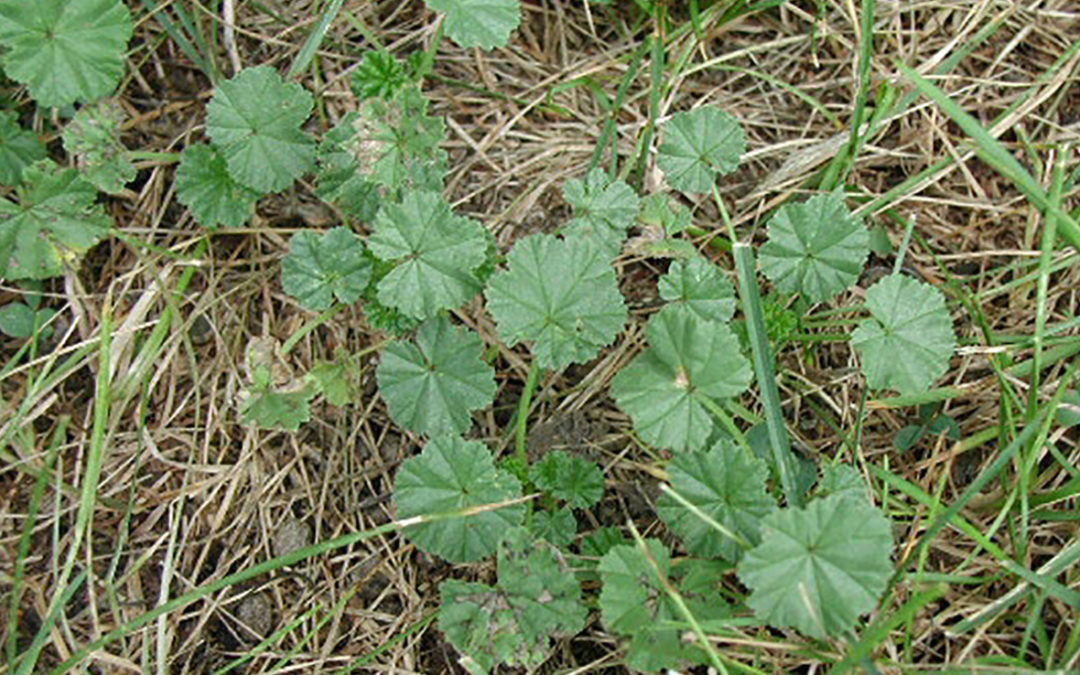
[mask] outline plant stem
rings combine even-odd
[[[527,421],[533,395],[538,385],[542,369],[537,360],[534,360],[530,368],[525,387],[519,402],[517,417],[516,442],[516,455],[523,466],[528,466],[527,445]]]

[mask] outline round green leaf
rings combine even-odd
[[[0,59],[8,76],[26,85],[39,105],[45,107],[61,107],[79,101],[89,102],[109,95],[113,92],[124,72],[127,44],[134,30],[131,15],[125,4],[119,0],[7,0],[0,2],[0,45],[7,50]]]
[[[758,543],[760,520],[777,508],[766,488],[769,467],[748,450],[726,441],[722,441],[706,452],[680,453],[674,457],[668,469],[672,490],[731,532],[754,544]],[[719,556],[733,562],[740,560],[744,549],[734,540],[720,533],[708,523],[666,493],[658,499],[657,510],[659,515],[682,541],[691,554],[710,558]]]
[[[420,320],[434,315],[441,310],[459,306],[477,294],[482,286],[474,271],[486,261],[490,235],[479,222],[469,218],[454,215],[442,194],[428,191],[413,191],[406,194],[400,203],[387,202],[379,212],[368,244],[373,253],[384,261],[398,261],[397,266],[378,283],[378,300]]]
[[[866,291],[866,305],[873,318],[864,320],[852,334],[852,344],[858,354],[869,386],[874,389],[893,389],[907,396],[925,391],[946,371],[956,343],[951,320],[943,295],[936,288],[905,275],[895,274],[883,278]]]
[[[451,325],[446,317],[437,317],[421,325],[417,332],[415,343],[398,341],[384,348],[377,372],[379,389],[395,422],[414,432],[431,435],[446,433],[464,434],[472,425],[471,411],[492,405],[496,391],[494,369],[482,361],[483,345],[477,334]]]
[[[700,399],[707,398],[713,400],[737,396],[745,390],[752,378],[751,365],[740,351],[738,339],[726,324],[702,319],[685,308],[669,305],[653,316],[647,327],[649,347],[615,377],[612,383],[612,393],[619,407],[629,415],[642,439],[654,446],[682,450],[702,449],[713,428],[713,420]]]
[[[290,239],[290,250],[282,263],[282,284],[285,292],[297,298],[301,305],[313,311],[322,311],[328,309],[335,299],[344,304],[350,304],[359,300],[372,276],[372,262],[365,254],[362,242],[348,227],[337,227],[321,234],[310,231],[299,231]]]
[[[600,349],[613,341],[626,322],[627,312],[609,257],[589,241],[576,237],[561,239],[548,235],[532,235],[519,241],[508,254],[508,268],[493,275],[486,290],[488,308],[495,318],[499,334],[511,347],[524,340],[534,340],[533,352],[543,368],[560,369],[572,363],[582,363],[595,357]]]
[[[35,330],[35,312],[28,306],[19,302],[13,302],[0,307],[0,331],[9,336],[18,339],[26,339],[32,336]]]
[[[786,509],[775,512],[762,520],[762,542],[747,552],[738,570],[739,577],[752,591],[747,603],[764,620],[774,626],[795,628],[806,635],[820,639],[841,634],[851,628],[860,615],[873,609],[886,587],[893,567],[891,562],[892,538],[889,521],[867,501],[835,495],[811,501],[805,509]]]
[[[676,261],[672,263],[667,273],[660,278],[659,289],[661,298],[670,302],[683,305],[702,319],[723,322],[729,321],[734,314],[736,302],[734,285],[718,266],[701,257],[697,257],[686,261]]]
[[[50,161],[44,160],[27,167],[23,172],[24,183],[18,192],[19,205],[0,197],[0,276],[8,280],[49,278],[63,274],[66,266],[74,264],[80,256],[108,234],[112,221],[96,201],[97,191],[72,169],[59,169]]]
[[[433,10],[445,13],[443,28],[448,36],[461,47],[478,47],[489,50],[495,47],[505,46],[512,31],[517,28],[521,20],[520,0],[425,0],[428,6]]]
[[[703,193],[711,190],[718,175],[730,173],[738,167],[745,148],[744,132],[736,119],[718,107],[710,105],[675,114],[664,126],[664,141],[659,150],[657,161],[663,171],[670,186],[684,193]]]
[[[603,473],[595,463],[584,458],[572,455],[564,451],[557,450],[549,452],[541,461],[535,463],[530,470],[529,478],[538,488],[576,508],[587,508],[599,502],[603,495],[604,487]]]
[[[870,237],[867,230],[859,219],[851,215],[839,193],[813,196],[805,202],[784,204],[769,221],[769,241],[760,249],[762,270],[779,289],[786,293],[801,293],[814,303],[831,299],[856,282],[869,254]]]
[[[189,209],[198,223],[210,229],[221,225],[228,228],[241,227],[251,216],[253,207],[259,197],[259,193],[235,181],[229,173],[224,159],[211,145],[202,144],[189,146],[184,150],[176,176],[177,199]]]
[[[626,230],[636,222],[640,200],[631,187],[623,181],[609,178],[604,170],[597,168],[589,172],[583,180],[569,180],[564,188],[565,200],[574,207],[574,218],[565,230],[568,236],[583,235],[596,243],[613,257],[619,254],[626,235]]]
[[[260,192],[275,192],[287,188],[300,176],[314,167],[315,142],[301,127],[313,109],[313,97],[300,85],[294,82],[286,83],[277,71],[268,65],[245,69],[229,80],[221,82],[206,109],[206,131],[224,157],[230,173],[235,180]]]
[[[418,516],[450,513],[473,507],[506,501],[520,496],[520,485],[514,477],[496,470],[493,457],[482,442],[466,441],[453,435],[431,439],[420,456],[408,459],[402,464],[396,479],[395,495],[398,519],[406,519]],[[475,561],[494,553],[497,545],[507,531],[524,521],[525,505],[517,504],[466,516],[461,516],[415,525],[404,531],[422,550],[456,563]]]

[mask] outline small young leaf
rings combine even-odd
[[[761,249],[761,269],[783,293],[802,293],[811,302],[821,302],[831,299],[856,282],[869,254],[869,233],[860,220],[850,214],[841,195],[831,193],[812,197],[805,202],[784,204],[769,221],[769,240]]]
[[[701,193],[711,191],[717,175],[730,173],[738,167],[745,148],[744,132],[736,119],[716,106],[709,105],[676,114],[664,126],[664,141],[659,150],[658,165],[664,171],[668,185],[684,193]]]
[[[34,162],[47,157],[47,151],[44,145],[35,134],[20,127],[17,116],[13,112],[0,110],[0,185],[14,186],[21,182],[23,169]]]
[[[831,495],[838,495],[858,499],[871,503],[866,483],[859,471],[850,465],[830,462],[823,465],[822,472],[822,478],[815,492],[816,497],[825,497]]]
[[[572,363],[582,363],[595,357],[600,349],[613,341],[626,322],[627,312],[610,259],[589,241],[574,237],[561,239],[548,235],[531,235],[520,240],[508,254],[508,268],[493,275],[489,280],[486,292],[489,310],[495,318],[500,336],[512,347],[523,340],[534,340],[533,351],[541,367],[558,370]]]
[[[738,339],[726,324],[702,319],[685,308],[668,306],[650,318],[647,330],[650,346],[616,376],[612,383],[612,393],[619,407],[633,419],[635,429],[645,441],[655,446],[683,451],[701,449],[712,432],[714,422],[699,398],[722,399],[740,395],[751,382],[752,372],[749,362],[739,351]]]
[[[758,543],[760,520],[777,508],[766,488],[769,467],[748,450],[727,441],[722,441],[706,452],[681,453],[675,456],[668,470],[674,491],[730,531],[753,544]],[[725,536],[667,494],[662,494],[657,505],[658,514],[681,540],[691,554],[710,558],[719,556],[736,563],[743,555],[743,547],[734,540]]]
[[[323,311],[331,307],[335,299],[342,304],[350,304],[359,300],[372,276],[372,262],[365,254],[362,242],[348,227],[339,226],[321,234],[306,230],[295,233],[290,241],[290,249],[282,263],[282,286],[286,293],[295,297],[302,306],[313,311]]]
[[[124,72],[127,44],[133,34],[133,22],[127,6],[119,0],[39,0],[31,1],[11,0],[0,3],[0,46],[7,48],[0,61],[9,77],[26,85],[40,107],[62,107],[79,100],[88,102],[111,95]]]
[[[483,345],[476,332],[455,327],[444,316],[428,320],[418,328],[415,343],[398,341],[387,346],[383,351],[377,374],[379,389],[395,422],[414,432],[430,435],[446,433],[465,434],[472,425],[471,411],[489,406],[493,402],[496,391],[494,369],[482,361]]]
[[[434,192],[417,191],[407,193],[401,203],[385,203],[376,218],[373,233],[368,242],[372,252],[384,261],[399,261],[397,267],[378,283],[378,298],[383,303],[418,319],[423,319],[434,315],[441,310],[459,306],[477,294],[483,286],[474,273],[486,260],[490,234],[482,225],[473,219],[454,215],[442,195]]]
[[[520,484],[513,476],[496,471],[493,456],[482,442],[467,441],[455,436],[443,436],[430,440],[421,455],[406,460],[398,471],[395,487],[397,517],[401,519],[452,512],[473,507],[506,501],[520,496]],[[525,505],[517,504],[464,516],[415,525],[404,531],[422,550],[456,563],[475,561],[494,553],[498,543],[508,531],[524,522]]]
[[[595,463],[564,451],[557,450],[549,452],[541,461],[534,464],[530,471],[530,479],[537,487],[574,508],[587,508],[598,502],[603,496],[604,486],[603,473]]]
[[[371,50],[364,53],[362,62],[356,69],[353,74],[351,87],[356,96],[362,100],[370,98],[380,98],[386,100],[392,98],[397,91],[409,83],[410,79],[408,72],[398,59],[388,52]]]
[[[661,227],[668,236],[672,236],[681,232],[688,228],[692,222],[690,211],[682,203],[677,203],[674,211],[671,206],[671,200],[666,193],[654,193],[641,200],[641,207],[640,220],[643,225]]]
[[[531,672],[546,660],[550,651],[550,635],[574,635],[583,629],[587,611],[581,602],[580,586],[558,551],[546,542],[535,539],[525,527],[509,531],[499,548],[496,587],[450,580],[440,585],[442,603],[439,614],[439,623],[449,642],[468,657],[462,662],[470,672],[487,673],[498,664],[524,667]]]
[[[557,548],[564,549],[572,543],[577,533],[578,524],[572,510],[568,507],[563,507],[551,512],[542,509],[536,510],[533,514],[530,529],[536,538],[545,540]]]
[[[424,0],[432,10],[445,13],[443,28],[448,36],[461,47],[479,47],[486,50],[506,45],[511,32],[519,26],[521,19],[521,9],[519,0]]]
[[[308,375],[317,391],[322,392],[328,402],[332,405],[340,407],[359,399],[360,389],[360,377],[362,370],[357,358],[337,351],[333,362],[322,361],[316,364]]]
[[[859,356],[869,386],[874,389],[893,389],[905,395],[917,394],[926,390],[946,371],[956,343],[951,320],[943,294],[934,287],[904,275],[889,275],[867,289],[866,304],[873,318],[864,320],[852,334],[852,344]]]
[[[269,375],[263,375],[250,392],[241,407],[241,414],[246,422],[265,429],[279,428],[292,432],[298,431],[300,425],[310,420],[310,401],[315,395],[314,388],[308,387],[295,391],[278,391],[268,384]]]
[[[119,140],[120,124],[124,118],[124,111],[113,101],[102,101],[82,107],[64,128],[62,137],[65,151],[75,159],[75,163],[86,180],[104,192],[111,194],[120,194],[125,188],[126,184],[135,179],[136,168],[125,156],[126,149]]]
[[[676,261],[672,263],[667,273],[660,278],[659,289],[661,298],[670,302],[683,305],[702,319],[713,321],[728,322],[734,314],[736,302],[734,285],[718,266],[701,257],[697,257],[686,261]]]
[[[295,179],[314,167],[315,143],[301,128],[313,109],[313,97],[300,85],[294,82],[286,83],[278,72],[268,65],[245,69],[229,80],[221,82],[206,109],[206,131],[225,159],[231,176],[239,182],[261,192],[280,191],[291,185]]]
[[[97,191],[72,169],[59,169],[50,161],[44,160],[27,167],[23,172],[24,184],[18,189],[19,205],[0,197],[0,277],[10,280],[50,278],[64,273],[66,263],[70,264],[108,234],[112,221],[96,201]]]
[[[786,509],[775,512],[762,521],[762,542],[747,552],[739,568],[739,577],[752,591],[747,603],[764,620],[776,627],[794,627],[806,635],[819,639],[839,635],[853,626],[858,616],[871,610],[885,589],[891,572],[892,535],[889,521],[867,501],[835,495],[810,502],[805,509]]]
[[[242,227],[251,216],[253,207],[259,197],[259,193],[235,181],[229,173],[224,158],[209,144],[190,145],[184,150],[176,175],[177,199],[189,209],[198,223],[207,228],[214,228],[220,225],[229,228]]]
[[[21,339],[29,339],[35,332],[35,311],[28,306],[20,302],[11,302],[0,307],[0,331],[12,338]]]
[[[569,180],[564,188],[565,200],[574,207],[574,218],[566,228],[566,236],[580,236],[592,240],[613,257],[619,254],[626,236],[626,230],[633,225],[637,217],[639,200],[631,187],[623,181],[610,179],[604,170],[595,167],[583,180]]]

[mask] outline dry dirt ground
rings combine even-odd
[[[280,265],[290,233],[341,222],[305,182],[260,202],[250,227],[208,237],[174,197],[174,162],[147,159],[128,194],[106,200],[119,232],[92,251],[78,271],[47,283],[48,301],[65,318],[51,349],[66,357],[111,326],[112,401],[100,423],[99,356],[93,349],[49,382],[36,381],[49,355],[10,370],[2,382],[5,445],[0,451],[0,633],[27,649],[48,611],[68,548],[95,427],[107,434],[90,536],[77,553],[75,572],[88,574],[44,639],[39,673],[156,604],[302,545],[385,523],[394,517],[391,487],[397,466],[418,451],[418,439],[391,425],[374,385],[374,355],[365,356],[360,403],[341,408],[315,403],[312,420],[296,434],[252,429],[237,414],[245,348],[255,337],[287,338],[311,316],[281,291]],[[866,217],[898,243],[904,230],[893,215],[918,219],[907,267],[948,291],[961,347],[943,384],[963,389],[943,409],[959,423],[961,442],[930,436],[905,454],[894,449],[893,437],[916,416],[912,408],[873,410],[863,430],[863,455],[950,503],[995,455],[1002,419],[1002,381],[1026,398],[1029,379],[1000,371],[999,355],[1026,353],[987,336],[1031,335],[1035,319],[1035,283],[1019,281],[1037,255],[1042,217],[1011,182],[974,157],[964,134],[936,106],[920,98],[858,155],[848,189],[863,204],[944,158],[962,160]],[[524,21],[507,48],[482,53],[443,42],[425,93],[449,127],[449,195],[458,211],[479,219],[495,234],[502,251],[525,233],[553,230],[566,220],[562,183],[586,172],[606,122],[614,120],[620,161],[632,161],[649,115],[649,55],[616,110],[609,106],[652,24],[630,0],[606,7],[577,0],[524,0]],[[231,672],[260,672],[461,673],[454,652],[431,621],[441,579],[490,575],[490,564],[458,569],[422,554],[404,538],[390,533],[218,591],[114,642],[84,662],[85,673],[215,673],[279,630],[279,639]],[[776,205],[804,191],[846,140],[858,85],[859,5],[852,0],[807,0],[707,26],[659,108],[661,117],[710,101],[737,116],[748,134],[744,166],[719,184],[741,231],[751,232]],[[1055,151],[1080,132],[1076,51],[1048,78],[1045,74],[1080,36],[1080,7],[1072,0],[877,0],[872,80],[900,82],[897,61],[930,73],[985,30],[991,33],[935,83],[987,127],[1017,101],[992,132],[1046,186]],[[183,9],[211,41],[204,46],[228,75],[239,64],[288,68],[326,3],[310,0],[175,1],[147,17],[149,3],[129,2],[139,20],[118,100],[128,115],[123,141],[132,150],[175,152],[203,138],[204,108],[211,83],[163,27]],[[1077,610],[1042,595],[961,636],[946,629],[991,605],[1020,581],[970,537],[948,528],[932,544],[923,569],[947,584],[944,596],[893,626],[875,653],[889,672],[936,670],[997,654],[1041,666],[1039,640],[1076,652]],[[635,319],[601,359],[544,380],[531,413],[531,450],[565,446],[588,452],[605,466],[607,498],[581,518],[586,528],[634,520],[642,532],[669,538],[653,509],[658,484],[606,389],[614,372],[640,349],[642,318],[654,304],[663,261],[626,254],[617,264]],[[398,56],[426,48],[438,19],[421,1],[347,0],[301,82],[320,100],[308,129],[320,135],[356,105],[349,78],[373,33]],[[840,442],[837,428],[851,429],[865,392],[848,346],[837,341],[808,350],[792,342],[779,354],[791,431],[807,454],[831,456]],[[722,645],[727,655],[767,672],[820,672],[825,663],[795,634],[756,628]],[[560,642],[543,672],[625,673],[619,642],[594,615],[581,635]],[[357,353],[378,341],[355,306],[310,333],[290,352],[288,365],[299,373],[340,347]],[[527,349],[502,350],[497,404],[479,417],[473,433],[501,451],[512,442],[505,428],[528,373]],[[1036,570],[1077,536],[1075,487],[1032,523],[1023,565]],[[6,617],[18,547],[32,494],[52,449],[57,453],[45,479],[15,625]],[[1049,323],[1075,317],[1080,279],[1074,251],[1062,248],[1049,293]],[[926,510],[894,495],[899,557],[925,524]],[[964,514],[981,531],[991,528],[1008,486],[994,484]],[[158,359],[142,365],[137,357],[164,315],[173,315]],[[476,302],[459,316],[494,342],[492,321]],[[34,115],[26,93],[12,87],[8,94],[43,134],[56,127]],[[695,225],[714,229],[718,214],[706,201],[694,205]],[[1050,393],[1071,361],[1053,362],[1041,381]],[[1075,463],[1075,437],[1061,427],[1053,441]],[[690,22],[688,3],[668,2],[674,27]],[[1017,533],[1003,528],[994,535],[995,544],[1013,552]],[[235,10],[235,45],[227,41],[220,19]],[[1035,637],[1025,634],[1034,610],[1043,619]],[[673,55],[695,38],[692,32],[668,45]],[[10,359],[22,343],[6,341],[0,359]],[[27,416],[12,412],[29,399]],[[895,612],[911,593],[893,598]]]

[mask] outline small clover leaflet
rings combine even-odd
[[[459,306],[480,292],[482,285],[474,273],[486,260],[491,235],[480,223],[472,219],[453,214],[442,194],[426,191],[414,191],[406,194],[401,203],[386,202],[378,213],[368,245],[373,253],[383,261],[396,262],[397,266],[378,283],[378,298],[383,304],[399,309],[407,315],[420,319],[432,316],[441,310]]]
[[[488,673],[499,664],[524,667],[531,671],[541,665],[550,655],[550,636],[575,634],[584,628],[587,611],[582,603],[580,586],[559,551],[545,541],[534,538],[525,527],[508,531],[499,548],[497,563],[497,581],[495,586],[450,580],[440,584],[442,603],[439,613],[439,623],[449,642],[465,655],[462,664],[472,673]]]
[[[442,436],[430,440],[420,455],[406,460],[398,471],[394,491],[399,519],[454,512],[474,507],[507,501],[520,496],[521,485],[513,476],[496,470],[493,456],[484,444],[478,441],[467,441],[456,436]],[[525,507],[521,504],[515,504],[464,516],[457,516],[414,525],[404,530],[405,535],[426,552],[456,563],[471,562],[491,555],[504,535],[524,521]]]
[[[800,293],[813,302],[823,302],[831,299],[856,282],[869,254],[869,233],[861,221],[849,212],[840,193],[813,196],[804,202],[784,204],[768,222],[769,240],[761,249],[761,267],[764,272],[783,293]]]
[[[496,391],[494,369],[482,361],[483,343],[475,332],[451,325],[447,318],[441,316],[429,320],[418,328],[415,342],[396,341],[384,348],[377,372],[379,389],[395,422],[414,432],[430,435],[446,433],[465,434],[472,425],[471,411],[492,405]]]
[[[224,158],[209,144],[190,145],[184,150],[176,175],[177,199],[186,206],[199,224],[207,228],[214,228],[220,225],[230,229],[243,226],[252,215],[252,210],[259,197],[259,193],[233,179],[229,173]]]
[[[489,310],[495,318],[499,335],[512,347],[525,339],[533,341],[533,352],[542,368],[557,369],[594,358],[600,349],[613,341],[626,322],[627,310],[608,256],[589,241],[576,237],[560,239],[550,235],[531,235],[520,240],[508,254],[508,268],[495,273],[489,280],[486,292]]]
[[[722,441],[706,452],[680,453],[674,457],[668,469],[672,489],[680,496],[697,507],[705,514],[752,545],[759,541],[759,527],[761,519],[776,509],[776,504],[765,488],[769,474],[767,465],[748,450],[729,441]],[[691,554],[706,557],[722,557],[734,563],[742,558],[743,548],[738,542],[724,535],[667,494],[662,494],[657,505],[658,514],[682,541]]]
[[[530,479],[537,487],[555,497],[564,501],[573,508],[587,508],[597,503],[602,498],[604,489],[604,480],[602,472],[596,463],[560,450],[555,450],[550,452],[541,460],[533,465],[530,470]]]
[[[23,184],[17,189],[18,205],[0,196],[0,277],[8,280],[48,278],[64,274],[66,264],[74,263],[79,257],[107,235],[113,224],[100,205],[96,203],[97,191],[73,169],[60,169],[48,159],[26,167],[23,173]]]
[[[314,98],[300,85],[294,82],[286,83],[278,72],[268,65],[245,69],[229,80],[221,82],[207,108],[206,128],[209,136],[225,158],[230,174],[239,182],[261,192],[282,191],[315,165],[315,141],[300,128],[310,115]]]
[[[655,446],[682,451],[702,449],[713,428],[713,421],[702,399],[724,399],[741,394],[751,382],[752,374],[750,364],[740,351],[737,337],[726,324],[702,319],[685,308],[668,305],[651,318],[646,328],[650,346],[614,378],[611,390],[618,406],[632,418],[634,427],[645,441]]]
[[[340,226],[320,234],[308,230],[297,232],[290,240],[290,249],[282,263],[282,285],[285,292],[295,297],[302,306],[313,311],[323,311],[331,307],[335,299],[342,304],[350,304],[359,300],[372,276],[372,262],[366,254],[362,241],[347,227]]]
[[[820,639],[839,635],[853,627],[858,616],[871,611],[886,588],[892,569],[890,558],[893,543],[890,522],[867,501],[838,495],[813,500],[803,509],[780,509],[762,520],[762,539],[759,545],[747,552],[738,570],[739,577],[752,591],[747,603],[761,619],[775,626],[791,626],[808,636]]]
[[[126,5],[119,0],[12,0],[0,3],[0,46],[7,50],[0,59],[8,77],[26,85],[39,106],[62,107],[78,101],[88,102],[110,95],[124,74],[127,44],[133,33],[132,16]]]
[[[736,302],[734,285],[718,266],[699,256],[686,261],[676,261],[671,264],[667,273],[660,278],[659,291],[661,298],[670,302],[682,305],[701,318],[706,320],[728,322],[734,314]]]
[[[34,162],[47,158],[47,151],[45,146],[33,132],[23,129],[18,123],[18,118],[14,112],[0,110],[0,185],[14,186],[21,182],[23,169]]]
[[[944,296],[936,288],[905,275],[895,274],[883,278],[867,290],[865,303],[873,318],[862,321],[852,335],[852,345],[858,354],[869,386],[874,389],[893,389],[905,395],[922,393],[946,372],[956,341]]]
[[[710,191],[715,183],[717,175],[730,173],[738,167],[745,148],[744,132],[735,117],[715,106],[710,105],[675,114],[664,126],[664,141],[659,150],[658,166],[664,171],[668,185],[684,193],[702,193]]]
[[[445,13],[444,26],[447,35],[461,47],[478,47],[489,50],[495,47],[505,46],[512,31],[518,27],[521,21],[521,9],[519,0],[424,0],[432,10]]]

